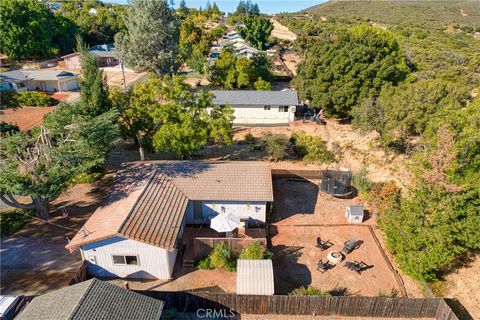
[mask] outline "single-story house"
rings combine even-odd
[[[243,90],[230,90],[228,91],[214,90],[210,92],[213,94],[212,102],[216,105],[230,105],[234,110],[234,114],[235,118],[233,122],[236,125],[285,125],[294,120],[296,107],[299,104],[297,92],[291,90],[285,91],[265,91]]]
[[[3,90],[13,90],[17,92],[28,91],[38,91],[53,92],[72,91],[78,89],[78,74],[66,71],[58,70],[52,70],[20,69],[21,70],[16,70],[0,73],[0,88]]]
[[[164,302],[117,286],[94,278],[90,280],[35,297],[15,319],[20,320],[84,320],[89,319],[106,320],[144,319],[149,320],[160,320],[164,305]]]
[[[101,45],[96,45],[90,48],[89,52],[96,57],[100,67],[116,66],[120,63],[116,55],[115,49],[113,44],[103,44]],[[63,68],[71,70],[77,70],[81,69],[81,58],[79,53],[75,52],[61,57],[63,60],[58,63]]]
[[[119,172],[116,181],[111,189],[111,195],[94,213],[82,228],[68,244],[66,248],[74,252],[78,247],[90,275],[100,277],[142,278],[147,279],[171,279],[178,251],[182,244],[182,236],[186,225],[199,225],[208,224],[211,219],[221,213],[237,215],[245,223],[266,221],[267,204],[273,202],[272,180],[269,164],[262,162],[221,162],[164,161],[134,163]]]
[[[255,260],[237,259],[237,266],[236,293],[240,295],[242,294],[249,295],[274,295],[274,278],[272,260],[268,259],[260,260]]]

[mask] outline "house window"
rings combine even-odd
[[[114,265],[139,265],[139,261],[138,256],[134,255],[113,255],[113,261]]]
[[[287,106],[279,106],[279,112],[288,112],[289,107]]]
[[[271,108],[271,106],[269,105],[265,105],[264,108],[264,110],[270,110]]]
[[[22,88],[26,87],[26,86],[25,82],[18,82],[17,85],[18,88]]]

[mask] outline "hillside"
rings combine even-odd
[[[306,9],[301,12],[315,15],[319,15],[324,17],[356,19],[364,21],[372,21],[382,24],[386,24],[392,27],[416,27],[425,28],[431,30],[444,30],[450,26],[467,31],[471,31],[471,28],[480,28],[480,3],[477,1],[453,1],[354,1],[332,1]]]

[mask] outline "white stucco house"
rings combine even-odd
[[[80,250],[83,259],[86,263],[89,274],[96,277],[159,279],[171,279],[183,233],[187,225],[204,225],[217,215],[226,212],[237,215],[244,221],[266,221],[267,204],[273,202],[272,180],[269,164],[261,162],[221,162],[164,161],[134,163],[120,171],[107,199],[94,213],[66,247],[71,251]]]
[[[63,91],[73,91],[78,89],[78,74],[60,70],[48,70],[26,69],[19,70],[16,70],[0,73],[0,88],[3,90],[12,90],[17,92],[28,91],[62,92]]]
[[[212,102],[216,105],[230,105],[234,110],[234,125],[287,125],[289,122],[294,121],[296,108],[299,102],[297,93],[291,90],[283,91],[264,91],[242,90],[218,91],[210,91],[213,95]]]

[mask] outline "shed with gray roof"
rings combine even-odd
[[[92,279],[39,296],[33,299],[19,315],[16,319],[21,320],[88,320],[92,319],[101,320],[117,320],[134,319],[159,320],[161,316],[164,304],[162,301],[125,289],[119,287],[113,284],[96,279]]]
[[[211,91],[213,104],[218,105],[230,105],[234,110],[234,125],[285,125],[294,120],[295,108],[299,104],[297,92],[291,90],[277,91],[234,90],[225,91],[217,90]]]

